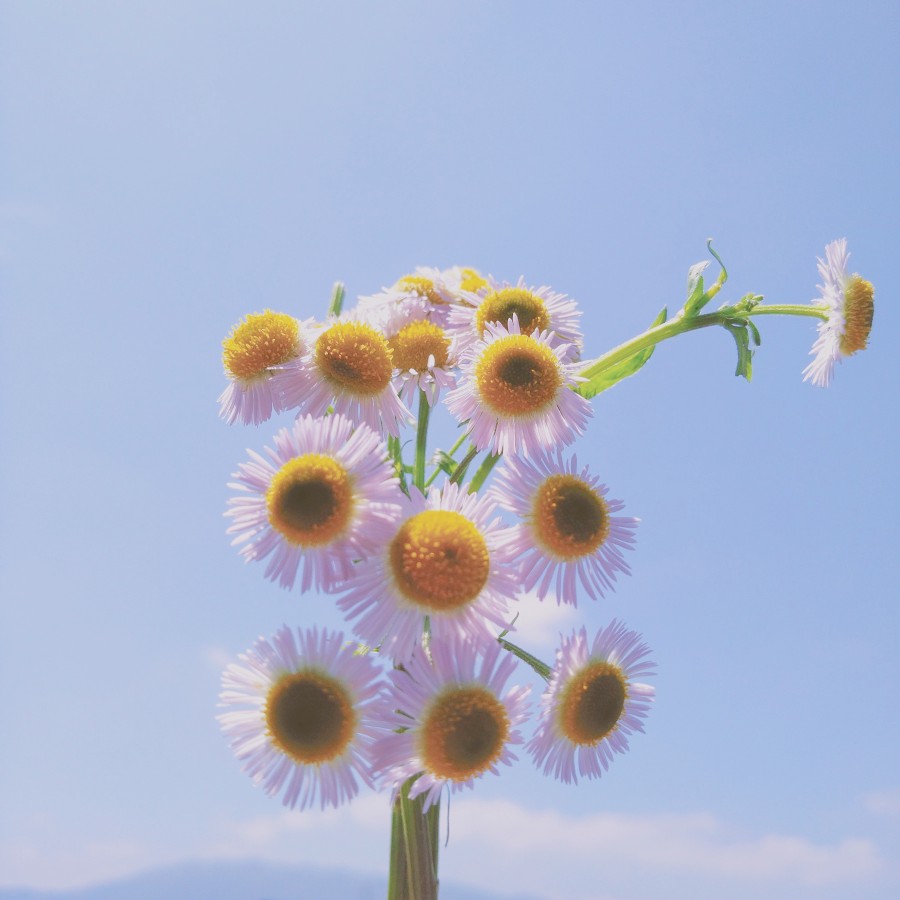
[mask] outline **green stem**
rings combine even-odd
[[[470,482],[468,490],[469,493],[474,493],[478,491],[494,467],[501,457],[501,454],[491,455],[486,457],[481,464]]]
[[[394,801],[392,815],[390,865],[387,900],[437,900],[438,890],[438,857],[439,803],[434,803],[427,813],[422,813],[426,792],[413,799],[409,799],[409,790],[415,778],[411,778],[403,784]]]
[[[536,673],[549,682],[552,674],[552,668],[542,661],[525,650],[502,637],[497,639],[501,646],[532,667]]]
[[[741,320],[755,315],[770,314],[810,316],[827,319],[826,308],[806,305],[760,305],[747,308],[738,306],[726,307],[715,312],[691,316],[677,316],[612,349],[595,360],[579,374],[588,380],[639,352],[685,332],[713,326],[732,326]]]
[[[449,483],[458,483],[462,480],[469,465],[479,451],[472,445],[466,454],[452,474],[449,479]]]
[[[425,470],[427,435],[429,419],[431,409],[424,391],[420,390],[419,395],[419,404],[413,482],[424,495],[425,492]]]
[[[766,314],[783,315],[790,315],[814,317],[826,320],[828,319],[828,311],[825,307],[806,305],[768,304],[761,304],[754,307],[745,314],[751,316]]]

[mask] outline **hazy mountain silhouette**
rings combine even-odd
[[[96,886],[62,891],[40,891],[28,889],[0,888],[0,900],[383,900],[386,892],[386,879],[378,876],[366,876],[342,870],[287,866],[264,862],[191,862],[153,870]],[[490,893],[442,881],[440,900],[513,900],[508,894]],[[523,895],[514,900],[540,900],[537,896],[527,897]]]

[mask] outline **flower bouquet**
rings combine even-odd
[[[821,387],[829,384],[836,362],[866,347],[873,320],[873,286],[847,269],[846,241],[830,243],[820,264],[820,295],[809,305],[771,305],[753,293],[709,311],[709,304],[726,284],[727,270],[709,245],[720,272],[711,286],[704,283],[705,261],[690,268],[685,303],[672,318],[664,308],[645,332],[600,355],[585,344],[577,302],[547,287],[499,281],[468,268],[420,269],[344,311],[344,286],[336,284],[325,318],[303,320],[269,310],[245,317],[223,343],[227,385],[218,402],[226,422],[258,425],[281,411],[297,415],[261,453],[251,451],[232,476],[228,531],[244,560],[264,563],[264,575],[287,589],[332,594],[352,636],[311,627],[283,627],[268,639],[261,638],[223,674],[219,722],[250,778],[289,807],[335,806],[351,800],[363,786],[389,793],[392,813],[388,898],[427,900],[438,893],[438,813],[443,792],[468,788],[524,751],[544,773],[568,783],[600,777],[643,725],[654,698],[650,652],[641,635],[615,619],[592,635],[583,626],[562,637],[551,665],[516,642],[517,603],[524,593],[558,605],[599,601],[628,573],[638,522],[595,473],[566,449],[589,428],[595,397],[645,366],[658,343],[694,329],[721,327],[733,337],[737,351],[736,374],[749,380],[760,335],[755,320],[764,315],[813,317],[819,325],[804,378]],[[441,406],[458,427],[458,439],[446,449],[429,448],[429,423]],[[546,686],[534,705],[528,680],[536,674]]]

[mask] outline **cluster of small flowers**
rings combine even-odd
[[[223,343],[229,385],[219,402],[226,421],[259,424],[277,411],[296,410],[295,422],[237,468],[226,515],[243,559],[265,561],[265,575],[284,587],[338,594],[337,604],[366,650],[345,641],[341,634],[283,627],[271,640],[261,639],[223,674],[222,704],[236,708],[219,715],[221,725],[250,776],[287,805],[337,805],[356,794],[359,783],[425,795],[426,810],[448,786],[455,791],[512,760],[528,715],[528,686],[505,687],[524,657],[549,681],[528,751],[542,770],[567,782],[598,776],[642,726],[654,689],[640,680],[654,670],[641,637],[615,620],[591,639],[583,628],[561,641],[552,670],[505,640],[521,592],[574,605],[583,597],[601,598],[629,568],[623,551],[632,547],[638,519],[618,514],[624,505],[564,448],[585,430],[592,407],[574,391],[583,346],[576,303],[548,288],[497,282],[470,269],[423,269],[321,323],[271,312],[248,316]],[[483,474],[502,456],[490,488],[479,495],[480,478],[463,485],[464,463],[437,467],[425,482],[423,421],[442,398],[473,446],[466,461],[487,450]],[[397,440],[419,396],[417,467],[404,466]],[[516,521],[507,525],[497,509]]]

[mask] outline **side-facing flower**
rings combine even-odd
[[[284,409],[298,409],[298,414],[324,415],[330,408],[357,421],[363,422],[376,431],[398,436],[402,425],[412,421],[411,414],[396,395],[393,384],[394,366],[391,350],[384,336],[376,327],[347,315],[326,324],[317,333],[310,352],[299,363],[291,363],[274,370],[273,385],[280,393]]]
[[[496,507],[488,496],[472,494],[449,482],[440,490],[432,487],[427,500],[415,490],[382,550],[356,570],[337,606],[355,620],[354,631],[363,641],[404,662],[422,641],[426,617],[434,640],[464,637],[473,640],[488,640],[508,622],[508,603],[514,599],[518,589],[499,540],[504,527],[498,518],[491,519]]]
[[[812,303],[826,307],[828,318],[819,322],[817,337],[810,352],[814,358],[803,371],[804,381],[810,380],[815,385],[825,387],[829,385],[836,362],[865,348],[871,331],[874,313],[874,286],[859,275],[848,273],[847,262],[849,258],[845,238],[829,243],[825,249],[825,259],[818,259],[818,270],[824,282],[819,286],[821,294]]]
[[[564,639],[557,653],[554,671],[542,698],[539,726],[526,748],[545,774],[550,774],[566,783],[577,782],[578,776],[598,779],[616,754],[628,750],[628,736],[636,731],[643,732],[643,722],[655,693],[653,687],[633,680],[652,674],[656,665],[646,658],[650,652],[640,635],[614,620],[589,642],[584,627]]]
[[[571,390],[577,379],[577,363],[569,363],[569,345],[554,343],[549,332],[522,333],[515,313],[508,328],[487,322],[484,337],[469,350],[461,362],[462,374],[459,386],[448,393],[446,403],[449,410],[459,421],[468,423],[471,440],[479,450],[489,449],[493,453],[535,455],[570,443],[583,432],[592,413],[591,403]]]
[[[515,658],[505,653],[496,641],[483,642],[480,646],[468,641],[432,639],[428,652],[420,648],[403,668],[390,673],[391,685],[381,705],[381,723],[386,733],[377,739],[373,753],[373,767],[380,780],[396,792],[406,780],[418,775],[408,791],[411,799],[425,792],[424,811],[437,801],[445,784],[453,791],[474,787],[474,780],[487,772],[498,774],[498,763],[508,765],[517,758],[509,746],[523,743],[518,727],[527,719],[529,687],[514,686],[504,692],[505,685],[517,666]]]
[[[365,424],[355,428],[348,418],[337,414],[323,418],[299,417],[290,428],[281,429],[274,438],[275,449],[265,448],[266,457],[249,450],[250,461],[240,464],[229,487],[241,493],[229,499],[226,514],[233,521],[226,532],[237,535],[231,543],[242,546],[240,552],[246,561],[269,558],[264,575],[290,589],[302,564],[301,590],[317,589],[332,590],[352,573],[354,559],[367,557],[392,535],[402,495],[383,439]]]
[[[576,605],[579,586],[594,600],[613,588],[617,573],[631,574],[622,551],[633,547],[638,518],[614,515],[624,508],[622,500],[607,499],[608,488],[585,466],[579,471],[575,455],[565,461],[561,450],[554,455],[542,456],[530,461],[519,458],[506,458],[497,472],[490,493],[502,507],[521,517],[525,522],[508,529],[505,540],[508,549],[517,559],[523,590],[535,591],[540,600],[552,592],[558,602]]]
[[[267,310],[262,313],[249,315],[236,325],[223,343],[223,365],[230,382],[219,398],[220,416],[230,424],[237,422],[257,425],[270,418],[273,412],[282,409],[279,393],[273,388],[271,368],[300,359],[306,348],[300,323],[291,316]]]
[[[282,792],[284,806],[306,808],[318,798],[321,806],[337,806],[358,794],[358,780],[372,787],[371,748],[379,730],[373,716],[381,689],[381,671],[368,655],[356,654],[340,633],[292,630],[286,624],[269,640],[261,638],[223,672],[220,706],[241,708],[216,717],[246,773],[272,797]]]

